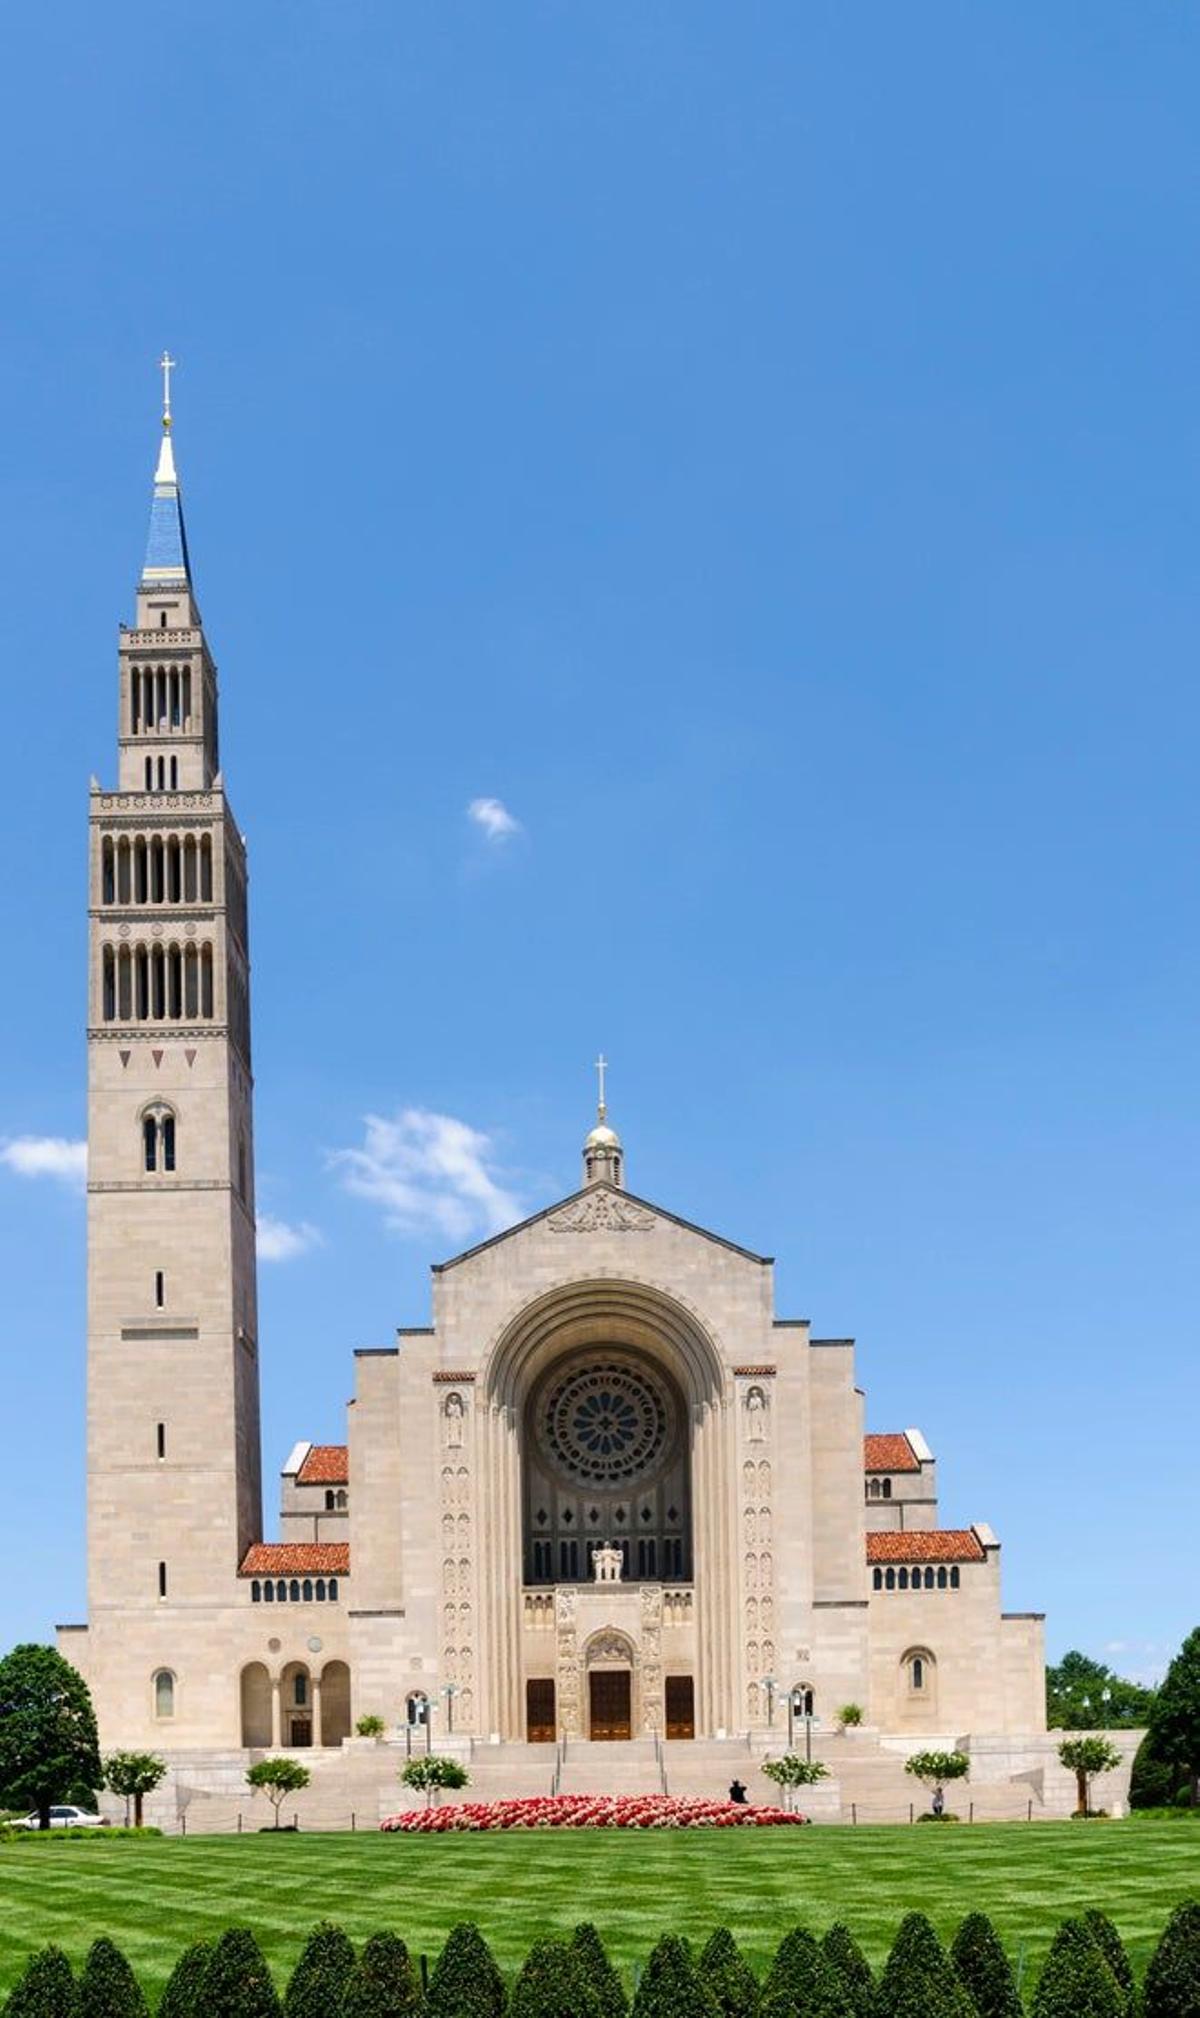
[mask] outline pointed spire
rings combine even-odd
[[[619,1135],[607,1123],[606,1080],[608,1062],[601,1053],[596,1062],[599,1084],[596,1124],[586,1138],[583,1151],[585,1184],[607,1182],[618,1187],[623,1186],[623,1149]]]
[[[164,382],[163,389],[162,438],[155,475],[149,532],[141,582],[143,589],[190,585],[190,568],[179,484],[173,455],[170,375],[177,363],[165,350],[160,363]]]

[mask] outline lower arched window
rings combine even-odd
[[[411,1727],[422,1727],[428,1723],[429,1715],[429,1699],[423,1692],[417,1691],[409,1694],[406,1700],[406,1722]]]
[[[261,1585],[257,1579],[251,1582],[251,1603],[260,1603],[262,1594]]]
[[[156,1718],[164,1719],[173,1717],[175,1709],[175,1677],[170,1670],[158,1670],[154,1677],[154,1711]]]
[[[881,1590],[883,1587],[883,1572],[879,1567],[875,1567],[873,1574],[873,1586],[875,1590]]]
[[[932,1694],[936,1664],[933,1655],[926,1647],[910,1648],[902,1658],[902,1667],[908,1693],[912,1696],[928,1697]]]

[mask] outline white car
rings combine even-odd
[[[74,1805],[58,1804],[50,1807],[50,1827],[108,1827],[109,1823],[107,1818]],[[37,1829],[41,1821],[36,1810],[14,1826]]]

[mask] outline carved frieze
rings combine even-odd
[[[656,1224],[655,1215],[611,1190],[599,1189],[550,1214],[546,1222],[548,1230],[557,1233],[569,1233],[599,1231],[626,1232],[647,1232]]]

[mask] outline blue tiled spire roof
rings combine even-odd
[[[175,468],[169,421],[165,421],[163,438],[155,477],[148,538],[141,585],[149,587],[190,584],[190,569],[180,490]]]

